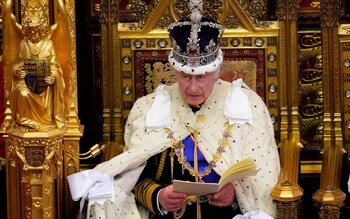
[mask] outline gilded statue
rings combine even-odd
[[[12,0],[8,0],[5,6],[4,13],[4,33],[5,71],[7,83],[12,83],[8,87],[10,90],[7,97],[10,103],[13,119],[16,127],[20,128],[23,132],[34,131],[44,132],[56,129],[63,130],[66,128],[67,107],[68,99],[66,90],[68,82],[67,80],[69,72],[67,66],[69,62],[66,59],[69,50],[68,45],[67,29],[63,18],[58,17],[57,22],[49,28],[38,14],[29,14],[22,18],[22,25],[17,22],[15,16],[11,13],[12,4]],[[65,38],[67,40],[62,46]],[[61,40],[59,43],[57,39]]]

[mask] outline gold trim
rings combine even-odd
[[[320,174],[322,169],[322,161],[301,161],[300,164],[300,173],[303,174]]]
[[[163,150],[161,157],[160,162],[159,162],[157,171],[155,179],[156,181],[160,180],[160,178],[162,174],[164,167],[166,157],[167,153],[167,150],[165,150],[164,152]]]

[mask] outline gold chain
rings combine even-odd
[[[232,133],[233,126],[226,122],[224,126],[225,130],[222,135],[222,138],[218,141],[219,146],[218,146],[216,154],[213,155],[213,159],[209,163],[207,167],[205,167],[204,171],[199,171],[194,169],[188,161],[187,163],[187,158],[183,153],[184,145],[181,141],[177,141],[174,139],[173,132],[171,129],[167,128],[164,129],[167,134],[168,134],[168,138],[171,139],[171,146],[174,150],[176,155],[178,158],[179,163],[183,165],[185,169],[187,169],[192,176],[201,178],[202,180],[202,177],[209,175],[214,167],[215,167],[217,162],[221,159],[221,155],[225,152],[225,148],[229,145],[228,137],[229,139],[232,135],[231,131]],[[189,130],[193,131],[194,138],[195,142],[196,145],[197,143],[197,136],[199,133],[194,128],[188,127]]]

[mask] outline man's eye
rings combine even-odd
[[[207,76],[208,75],[198,75],[197,78],[198,81],[202,81],[206,80]]]

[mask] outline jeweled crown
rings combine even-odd
[[[219,47],[219,43],[224,31],[224,27],[212,19],[204,18],[201,13],[202,9],[202,1],[191,1],[191,11],[190,20],[184,20],[170,24],[168,28],[170,38],[172,42],[173,48],[168,57],[169,61],[176,70],[191,74],[204,74],[216,70],[221,64],[223,57],[222,51]]]

